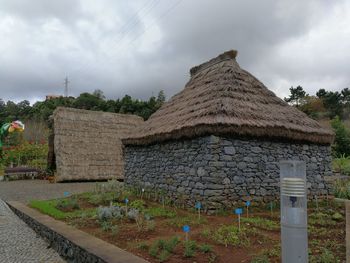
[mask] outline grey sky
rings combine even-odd
[[[279,96],[283,97],[288,94],[290,86],[302,85],[311,95],[321,88],[332,90],[339,90],[350,86],[350,1],[303,1],[247,0],[243,1],[225,0],[134,0],[130,1],[114,0],[0,0],[0,98],[17,101],[27,99],[31,101],[43,100],[46,94],[63,94],[63,79],[67,74],[70,80],[70,95],[76,96],[85,91],[91,92],[95,89],[102,89],[108,98],[117,98],[127,94],[140,98],[147,98],[163,89],[168,97],[181,90],[189,78],[189,69],[229,49],[238,49],[238,63],[257,77]]]

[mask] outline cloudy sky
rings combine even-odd
[[[237,63],[257,77],[279,96],[283,97],[288,94],[290,86],[302,85],[306,91],[312,94],[319,89],[340,90],[350,86],[350,1],[294,0],[296,1],[256,0],[165,0],[30,0],[0,0],[0,98],[7,100],[43,100],[46,94],[63,94],[64,90],[63,80],[67,75],[69,79],[69,94],[75,96],[85,91],[90,92],[96,89],[102,89],[108,98],[117,98],[127,94],[143,99],[163,89],[168,97],[180,91],[189,78],[189,69],[229,49],[238,49]]]

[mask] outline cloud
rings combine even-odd
[[[46,94],[63,94],[63,80],[67,74],[70,80],[70,94],[78,96],[81,92],[102,89],[108,98],[116,98],[128,94],[141,98],[146,98],[162,89],[170,96],[181,90],[188,80],[190,68],[207,60],[226,50],[234,48],[239,51],[238,61],[242,67],[256,76],[281,97],[286,96],[290,86],[302,85],[310,94],[321,88],[339,90],[350,85],[348,48],[350,41],[348,25],[350,21],[350,4],[345,1],[268,1],[196,0],[191,1],[171,0],[167,1],[153,0],[146,1],[78,0],[39,0],[35,2],[15,0],[10,1],[0,0],[0,33],[2,37],[0,44],[1,63],[0,68],[1,97],[6,100],[43,99]]]

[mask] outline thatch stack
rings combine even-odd
[[[60,107],[56,109],[53,116],[54,122],[54,141],[57,169],[57,181],[78,180],[102,180],[123,177],[123,165],[122,144],[120,139],[128,134],[138,126],[143,123],[143,119],[137,116],[131,115],[91,111]]]
[[[166,140],[201,136],[210,134],[261,137],[294,141],[301,141],[322,144],[330,144],[333,139],[333,133],[294,107],[290,106],[265,87],[262,83],[248,72],[240,68],[235,59],[237,51],[228,51],[209,61],[191,69],[191,78],[183,90],[174,96],[155,113],[134,133],[123,139],[123,143],[136,145],[153,143]]]

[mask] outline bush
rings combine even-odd
[[[189,240],[184,242],[184,256],[188,258],[191,257],[193,257],[195,255],[195,251],[197,247],[197,246],[196,242],[192,240]]]
[[[333,188],[334,196],[338,198],[347,199],[349,199],[350,197],[350,181],[338,180],[334,183]]]
[[[331,121],[332,128],[334,129],[335,134],[335,138],[334,143],[332,147],[334,155],[335,156],[339,156],[339,157],[343,155],[348,156],[350,155],[350,134],[349,130],[345,127],[344,123],[343,123],[338,116]]]
[[[245,228],[244,230],[242,227],[240,232],[238,228],[238,227],[231,225],[221,225],[216,231],[212,233],[212,239],[218,243],[221,244],[225,245],[227,247],[228,245],[239,246],[247,246],[251,243],[250,242],[246,234]]]

